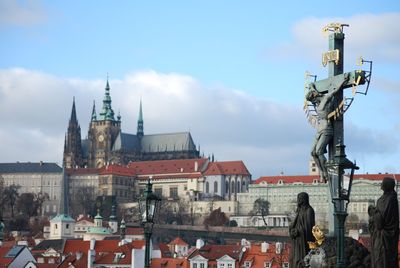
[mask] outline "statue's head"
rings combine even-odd
[[[302,192],[298,194],[297,198],[297,202],[298,206],[302,206],[309,205],[309,196],[306,192]]]
[[[383,178],[383,180],[381,184],[381,189],[385,192],[389,192],[394,191],[395,185],[396,184],[394,179],[390,177],[387,177]]]
[[[308,86],[309,89],[306,95],[306,97],[305,95],[307,101],[314,102],[316,101],[318,96],[320,95],[318,91],[316,90],[315,85],[314,83],[310,83]]]

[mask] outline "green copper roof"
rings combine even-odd
[[[87,233],[96,234],[111,234],[111,230],[107,229],[109,228],[101,227],[97,227],[98,226],[94,227],[88,227]]]
[[[103,101],[103,106],[101,111],[99,115],[99,120],[106,120],[115,121],[114,114],[114,112],[111,106],[110,85],[109,87],[109,85],[108,78],[105,90],[105,95]]]
[[[59,214],[50,220],[52,221],[50,222],[75,222],[75,220],[71,217],[69,215],[63,214]]]

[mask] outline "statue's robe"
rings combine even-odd
[[[399,228],[399,210],[397,196],[396,192],[392,191],[384,193],[377,201],[376,211],[372,219],[373,229],[371,236],[373,242],[372,245],[372,258],[373,268],[394,268],[398,267],[398,250]]]
[[[289,233],[291,238],[291,242],[290,263],[289,267],[297,268],[301,267],[305,256],[308,254],[309,250],[308,242],[314,241],[315,240],[312,234],[312,228],[315,224],[315,214],[313,208],[310,206],[300,208],[292,224],[289,229]],[[295,233],[295,235],[292,234]]]

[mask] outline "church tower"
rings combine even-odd
[[[139,140],[144,136],[143,121],[142,105],[142,101],[140,100],[139,116],[137,124],[137,136],[139,139]]]
[[[113,110],[111,104],[110,88],[108,78],[107,80],[104,97],[102,109],[98,116],[96,115],[95,104],[93,106],[91,120],[89,127],[88,136],[89,148],[88,163],[88,167],[94,167],[98,168],[106,165],[111,161],[112,153],[112,147],[114,144],[116,138],[121,129],[121,118],[118,114],[117,119],[115,119]]]
[[[64,150],[63,159],[63,167],[67,168],[71,168],[80,167],[83,165],[82,153],[81,138],[81,130],[77,120],[75,104],[75,98],[73,98],[73,102],[72,109],[67,132],[65,138]]]

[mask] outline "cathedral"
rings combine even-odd
[[[115,116],[111,103],[110,88],[108,80],[107,80],[103,102],[103,106],[99,114],[96,113],[95,103],[93,103],[92,115],[90,120],[87,139],[81,139],[81,130],[78,121],[75,106],[75,99],[73,100],[71,116],[69,121],[68,128],[65,138],[63,160],[63,167],[68,168],[84,167],[93,168],[98,168],[106,165],[109,163],[125,165],[133,161],[163,160],[174,159],[182,159],[199,158],[199,150],[197,150],[192,138],[190,132],[145,135],[142,108],[142,103],[140,103],[136,134],[124,133],[121,129],[121,115]]]

